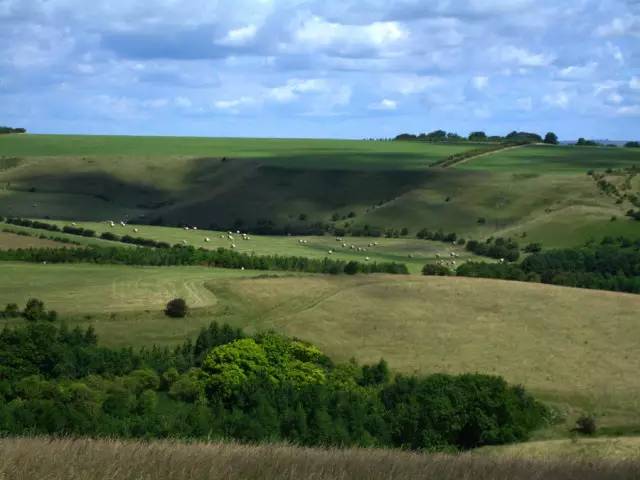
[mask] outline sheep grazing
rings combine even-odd
[[[242,233],[238,230],[236,232],[236,234],[240,235],[238,234]]]
[[[195,226],[191,228],[194,230],[198,230],[199,229]]]
[[[342,238],[338,237],[336,237],[336,241],[341,242],[342,240]]]
[[[342,247],[345,248],[347,247],[347,244],[346,243],[342,243]]]
[[[440,254],[436,253],[435,256],[438,260],[440,258]]]
[[[121,220],[120,225],[124,227],[126,226],[126,223],[123,221],[122,222]]]
[[[138,234],[139,230],[138,228],[134,228],[133,230],[136,234],[137,232]]]
[[[234,237],[231,235],[229,235],[227,236],[228,240],[234,240]]]
[[[374,246],[377,246],[378,244],[378,242],[374,242]]]
[[[369,261],[370,260],[368,256],[366,258],[365,256],[365,261]]]
[[[232,249],[236,248],[236,245],[232,243],[231,246]]]
[[[209,237],[205,237],[204,241],[206,242],[210,242],[210,238]]]
[[[220,236],[221,239],[224,239],[225,237],[222,233]]]
[[[334,252],[332,250],[328,250],[328,254],[332,254]]]
[[[182,240],[182,244],[187,245],[187,241],[186,240]]]
[[[500,258],[499,262],[502,263],[506,262],[505,261],[505,259],[504,258]]]
[[[245,269],[245,267],[241,267],[241,270],[244,271]]]

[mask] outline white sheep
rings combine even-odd
[[[330,254],[330,255],[334,252],[332,250],[328,250],[328,254]]]
[[[137,232],[138,234],[139,230],[138,228],[134,228],[134,230],[133,230],[136,234]]]
[[[198,230],[199,229],[195,226],[191,228],[194,230]]]
[[[123,221],[120,222],[121,226],[125,227],[126,225],[127,224]]]
[[[232,250],[233,249],[237,248],[236,247],[236,246],[233,242],[231,245]]]
[[[185,246],[187,243],[187,241],[186,240],[182,240],[182,242]]]
[[[210,242],[210,238],[209,237],[205,237],[204,241],[206,242]]]
[[[369,261],[369,257],[365,257],[365,261]]]

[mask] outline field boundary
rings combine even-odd
[[[465,152],[459,155],[453,155],[442,161],[432,164],[432,167],[449,168],[454,167],[460,164],[499,152],[520,148],[527,146],[534,145],[530,143],[526,143],[524,144],[512,145],[512,144],[486,148],[481,150]]]

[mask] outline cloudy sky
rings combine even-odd
[[[328,137],[386,137],[402,132],[423,132],[439,128],[464,134],[479,128],[498,135],[513,130],[556,131],[562,139],[585,138],[640,139],[640,0],[77,0],[0,0],[0,124],[23,126],[34,132],[232,136]]]

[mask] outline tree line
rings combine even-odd
[[[26,133],[26,129],[24,128],[15,128],[4,126],[0,126],[0,134],[22,133]]]
[[[171,348],[165,347],[111,349],[100,346],[94,329],[68,328],[64,323],[35,319],[13,327],[5,326],[0,333],[0,435],[77,435],[114,438],[234,439],[244,441],[286,441],[301,445],[395,447],[424,450],[458,450],[525,440],[533,430],[548,422],[548,410],[520,387],[508,385],[501,377],[476,374],[415,376],[391,375],[385,361],[362,366],[354,361],[337,365],[312,344],[272,333],[248,336],[243,331],[213,322],[193,340]]]
[[[621,237],[616,238],[606,237],[599,244],[591,243],[583,247],[548,250],[543,252],[532,253],[519,264],[507,263],[468,262],[459,266],[455,273],[460,276],[490,278],[534,282],[591,289],[598,289],[634,293],[640,293],[640,240],[632,240]],[[450,274],[449,270],[425,266],[423,273],[430,275],[438,275]]]
[[[544,138],[535,133],[519,131],[513,131],[504,136],[489,136],[483,131],[476,131],[472,132],[466,137],[458,135],[457,133],[449,132],[440,129],[427,133],[414,134],[404,133],[400,134],[393,138],[396,141],[413,141],[436,142],[465,142],[463,141],[476,142],[509,143],[516,144],[535,143],[558,144],[558,138],[556,134],[552,132],[548,132]]]
[[[89,246],[74,248],[42,248],[12,249],[0,251],[0,261],[18,261],[42,263],[83,263],[156,266],[196,265],[223,268],[261,270],[289,271],[315,273],[336,274],[379,273],[408,274],[407,265],[394,262],[379,262],[364,263],[353,261],[345,261],[326,258],[316,259],[305,257],[248,254],[222,248],[211,250],[178,245],[165,249]]]

